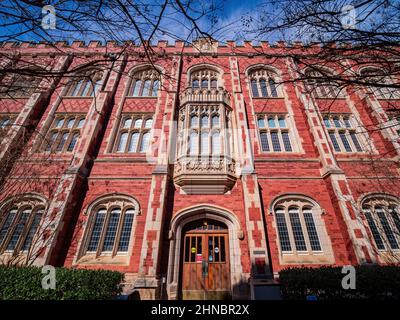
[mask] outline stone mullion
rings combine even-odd
[[[124,222],[126,209],[123,208],[123,206],[120,207],[120,212],[117,230],[115,237],[113,249],[112,253],[112,257],[113,257],[117,254],[120,238],[121,235]]]
[[[225,106],[220,104],[219,109],[219,128],[220,150],[220,155],[222,158],[226,158],[228,156],[227,151],[226,144],[229,144],[227,133],[228,127],[227,129],[226,113],[227,111]],[[212,124],[211,122],[211,126],[212,128]]]

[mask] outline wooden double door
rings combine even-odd
[[[215,221],[204,220],[200,222],[196,222],[188,226],[184,232],[183,243],[182,285],[182,299],[230,299],[230,275],[229,254],[228,231],[225,225]]]

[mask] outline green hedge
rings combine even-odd
[[[343,278],[347,275],[341,273],[342,267],[300,268],[290,268],[282,270],[279,274],[281,288],[282,298],[288,300],[304,300],[309,296],[316,296],[318,300],[339,299],[400,299],[400,267],[396,266],[390,266],[365,265],[355,267],[356,271],[356,289],[343,290],[341,283]]]
[[[111,299],[117,296],[121,291],[121,286],[120,284],[123,279],[123,274],[118,272],[103,270],[90,270],[78,269],[56,268],[56,285],[55,289],[48,289],[46,290],[42,288],[42,278],[47,275],[42,273],[41,267],[25,267],[21,268],[0,266],[0,300],[83,300]]]

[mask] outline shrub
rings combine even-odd
[[[341,273],[342,267],[300,268],[290,268],[282,270],[279,274],[280,278],[281,291],[283,299],[296,300],[305,300],[308,295],[316,296],[318,300],[339,299],[400,299],[400,267],[396,266],[363,265],[355,267],[356,273],[356,289],[350,289],[346,290],[342,288],[342,279],[347,275]]]
[[[87,300],[110,299],[118,295],[121,291],[121,282],[124,275],[118,272],[103,270],[95,270],[56,268],[56,285],[55,289],[42,289],[42,280],[46,274],[42,274],[40,267],[8,267],[0,266],[0,300]]]

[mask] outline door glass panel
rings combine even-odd
[[[220,253],[219,249],[220,251],[219,237],[217,236],[215,237],[214,238],[215,243],[214,248],[215,258],[215,262],[220,262]]]
[[[225,254],[225,240],[224,236],[222,236],[220,237],[221,241],[221,246],[220,250],[221,254],[221,260],[219,261],[224,262],[226,261]]]
[[[213,238],[214,237],[210,236],[208,238],[208,260],[209,262],[213,262],[214,261],[213,252]]]
[[[190,262],[195,262],[196,248],[196,244],[195,239],[196,241],[195,237],[191,237],[191,255]]]
[[[202,237],[198,236],[197,239],[197,250],[196,254],[199,255],[203,254],[202,253]]]
[[[190,250],[190,237],[186,236],[185,241],[185,262],[189,262],[189,260],[190,254],[189,256]]]

